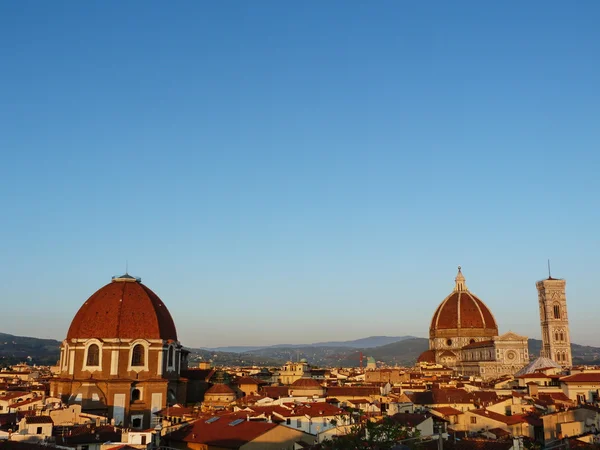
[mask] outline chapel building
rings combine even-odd
[[[75,316],[60,349],[59,374],[51,383],[51,395],[62,399],[63,403],[81,405],[82,411],[107,416],[116,425],[137,429],[146,429],[156,424],[155,413],[168,405],[186,401],[186,380],[180,377],[181,370],[187,367],[187,352],[178,340],[174,322],[166,306],[160,298],[137,278],[126,274],[119,277],[113,277],[112,281],[94,293],[81,307]]]

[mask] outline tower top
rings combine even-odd
[[[461,270],[461,266],[458,266],[458,271],[457,275],[455,279],[455,287],[454,291],[457,292],[463,291],[467,291],[468,289],[466,285],[465,277],[463,275]]]

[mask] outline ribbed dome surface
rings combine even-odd
[[[127,275],[114,280],[97,291],[83,304],[73,319],[67,335],[67,339],[88,339],[93,338],[108,339],[112,338],[131,339],[152,339],[177,340],[176,329],[172,318],[168,310],[160,298],[146,286],[134,278]]]
[[[497,330],[497,325],[492,314],[486,305],[474,295],[467,291],[454,292],[443,301],[437,309],[432,319],[431,325],[431,329],[438,329],[476,328],[493,329]]]

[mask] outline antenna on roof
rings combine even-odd
[[[128,274],[128,261],[126,258],[126,272],[124,273]]]
[[[553,278],[551,276],[550,259],[547,260],[548,266],[548,275],[549,279]]]

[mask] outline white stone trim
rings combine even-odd
[[[83,371],[88,371],[93,372],[102,370],[103,350],[103,344],[101,340],[95,339],[90,339],[86,342],[85,349],[83,357],[82,368]],[[99,350],[99,356],[98,361],[99,365],[95,366],[87,366],[87,360],[89,347],[94,344],[97,345]]]
[[[134,341],[130,345],[128,355],[128,371],[136,371],[134,372],[149,371],[149,350],[150,344],[147,340],[139,339]],[[132,359],[133,351],[134,347],[139,344],[144,347],[144,366],[132,366]]]

